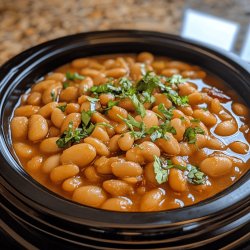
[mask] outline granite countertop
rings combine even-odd
[[[125,0],[121,1],[117,0],[45,0],[41,1],[25,0],[14,0],[8,1],[4,0],[0,0],[0,15],[1,19],[0,26],[0,65],[13,56],[21,51],[44,41],[71,34],[88,31],[114,29],[139,29],[159,31],[177,34],[180,32],[182,22],[183,12],[187,7],[195,8],[216,15],[235,20],[240,23],[245,23],[249,21],[250,5],[249,0],[225,0],[221,1],[215,0],[203,0],[205,1],[191,0],[186,1],[182,0]]]

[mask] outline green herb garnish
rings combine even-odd
[[[145,117],[146,113],[146,111],[144,105],[140,102],[135,94],[133,94],[130,98],[133,103],[135,107],[136,111],[142,118]]]
[[[205,132],[202,128],[198,127],[193,127],[195,128],[189,127],[185,130],[184,136],[184,140],[185,140],[190,144],[195,144],[197,140],[196,135],[199,134],[205,134]]]
[[[200,169],[190,164],[187,164],[186,169],[186,175],[188,179],[188,181],[192,184],[197,184],[195,185],[205,184],[207,178],[205,174],[199,170]]]
[[[66,103],[65,105],[61,105],[56,107],[59,109],[63,112],[65,112],[67,105]]]
[[[172,85],[176,85],[177,87],[180,83],[184,83],[189,79],[184,79],[181,75],[177,74],[174,74],[173,76],[166,78],[167,83],[168,82]]]
[[[53,102],[56,101],[57,97],[55,92],[53,90],[50,95],[51,95],[51,98]]]
[[[156,156],[154,156],[154,161],[153,166],[154,168],[155,178],[158,184],[160,184],[164,183],[168,181],[169,171],[169,169],[174,168],[181,169],[179,170],[183,170],[187,169],[183,166],[179,165],[174,165],[171,160],[163,160],[160,158]]]
[[[158,106],[158,111],[160,111],[164,116],[167,120],[171,120],[173,116],[173,111],[175,108],[176,107],[172,107],[168,109],[167,109],[163,103],[160,103]]]
[[[69,83],[67,82],[63,82],[63,89],[67,89],[65,88],[69,87]]]
[[[66,76],[67,80],[72,80],[73,81],[78,80],[82,80],[86,78],[84,76],[79,74],[76,72],[74,73],[66,72]]]

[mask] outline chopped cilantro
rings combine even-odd
[[[140,102],[135,94],[133,94],[130,98],[133,103],[135,107],[136,111],[142,118],[145,117],[146,113],[146,111],[143,104]]]
[[[173,116],[173,110],[176,108],[172,107],[168,109],[167,109],[163,103],[160,103],[158,106],[158,111],[160,111],[164,116],[167,120],[171,120]]]
[[[53,90],[51,93],[51,97],[52,101],[56,101],[57,97],[55,92]]]
[[[59,109],[63,112],[65,112],[67,105],[66,103],[65,105],[61,105],[56,107]]]
[[[168,82],[172,85],[176,85],[177,87],[180,83],[184,83],[189,79],[186,79],[182,78],[182,76],[178,74],[174,74],[173,76],[166,78],[167,83]]]
[[[192,184],[200,185],[201,184],[205,184],[205,182],[207,178],[205,174],[199,170],[200,169],[190,164],[187,164],[186,169],[186,171],[185,172],[189,182]]]
[[[203,134],[205,133],[203,129],[199,127],[193,127],[195,128],[189,127],[185,130],[184,136],[184,140],[185,140],[190,144],[195,144],[197,139],[196,136],[198,134]]]
[[[187,96],[179,96],[177,92],[170,87],[165,87],[165,90],[164,91],[166,95],[175,105],[180,106],[186,106],[188,105],[188,101],[189,101]]]
[[[63,148],[71,145],[75,142],[80,142],[80,140],[86,136],[86,135],[82,129],[80,128],[75,128],[77,129],[73,130],[73,122],[71,121],[68,126],[68,129],[64,131],[64,132],[61,136],[56,142],[56,143],[59,148]]]
[[[190,122],[195,123],[199,123],[200,121],[200,119],[199,119],[193,118],[195,119],[191,119]]]
[[[146,91],[150,93],[151,94],[155,88],[161,85],[161,81],[159,77],[152,72],[147,72],[143,77],[137,84],[136,88],[138,92],[141,92]]]
[[[187,169],[183,166],[179,165],[174,165],[171,160],[163,160],[160,158],[156,156],[154,156],[154,161],[153,166],[154,168],[155,178],[158,184],[160,184],[164,183],[168,181],[169,171],[169,169],[174,168],[181,169],[179,170],[183,170]]]
[[[87,96],[87,100],[92,103],[98,102],[100,100],[97,98],[95,98]]]
[[[67,89],[65,88],[69,87],[69,83],[65,81],[64,83],[63,81],[63,89]]]
[[[78,80],[83,80],[85,77],[81,75],[76,72],[74,73],[66,72],[66,76],[67,80],[73,80],[71,81]]]

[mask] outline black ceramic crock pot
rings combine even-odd
[[[250,78],[249,67],[233,57],[204,46],[196,44],[179,37],[160,33],[143,31],[123,30],[85,33],[61,38],[38,45],[18,55],[3,65],[0,71],[0,171],[0,207],[1,249],[90,249],[220,249],[247,249],[249,236],[249,201],[250,187],[249,172],[233,185],[226,190],[209,199],[192,206],[169,211],[140,213],[132,213],[112,212],[79,205],[63,198],[49,191],[34,180],[25,172],[14,157],[9,130],[10,118],[19,97],[36,81],[43,75],[64,64],[76,58],[97,55],[119,53],[137,53],[143,51],[149,51],[157,55],[162,55],[182,60],[199,65],[219,76],[234,88],[250,106]]]

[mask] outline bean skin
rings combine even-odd
[[[130,199],[122,197],[118,197],[116,198],[111,198],[105,201],[102,206],[101,208],[107,210],[115,211],[126,212],[130,211],[132,206],[132,201]]]
[[[36,141],[41,140],[45,138],[48,132],[48,125],[46,119],[44,118],[40,115],[36,114],[37,115],[33,115],[29,118],[28,129],[28,137],[30,141]]]
[[[28,118],[24,116],[20,116],[22,117],[15,117],[12,119],[10,124],[12,136],[15,139],[26,139],[28,134]]]
[[[229,158],[222,156],[212,156],[207,158],[200,163],[200,167],[203,172],[212,177],[219,177],[229,173],[231,171],[232,167],[232,162]]]
[[[94,207],[99,207],[107,198],[107,196],[103,189],[97,186],[89,185],[87,186],[85,186],[77,188],[74,192],[72,198],[72,200],[81,204]]]
[[[70,177],[72,177],[79,173],[79,167],[73,164],[69,164],[67,165],[63,165],[56,167],[51,171],[50,175],[50,179],[54,182],[60,182]]]
[[[79,167],[81,168],[86,166],[92,162],[96,156],[96,152],[95,148],[91,145],[86,143],[79,143],[81,144],[74,145],[67,149],[63,151],[63,152],[60,159],[63,164],[75,164]]]
[[[133,193],[133,189],[129,184],[124,181],[120,180],[111,179],[103,182],[103,187],[105,191],[109,193],[113,196],[125,196]]]
[[[126,161],[128,162],[116,162],[112,163],[111,168],[112,166],[112,171],[115,176],[123,178],[124,177],[135,177],[141,175],[143,171],[142,167],[137,163],[133,162],[132,162]]]

